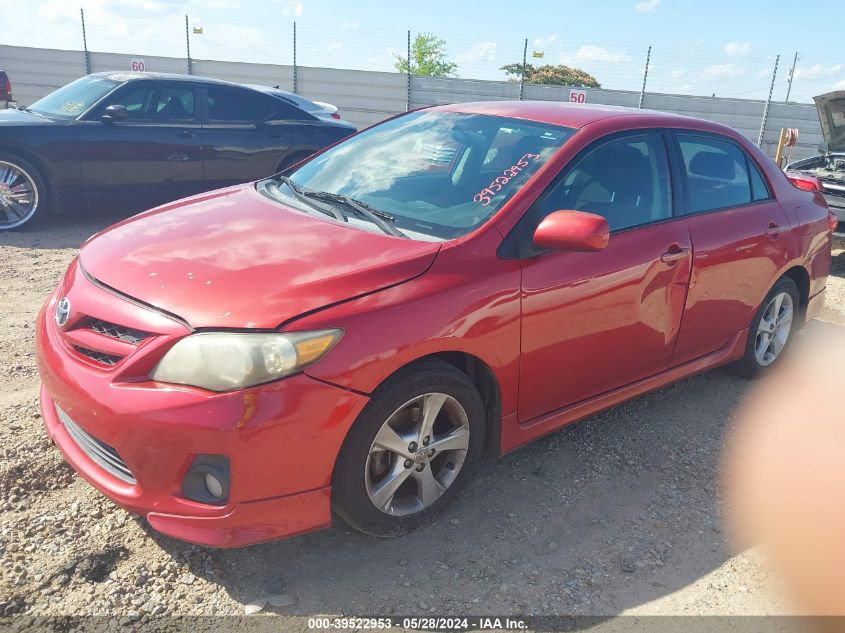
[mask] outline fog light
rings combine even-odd
[[[221,499],[224,495],[224,491],[223,484],[210,472],[205,474],[205,484],[208,491],[214,499]]]
[[[182,492],[186,498],[202,503],[213,505],[224,505],[228,502],[230,475],[229,461],[227,457],[222,455],[197,455],[182,481]]]

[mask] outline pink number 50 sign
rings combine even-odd
[[[569,95],[569,103],[585,103],[587,95],[585,90],[571,89]]]

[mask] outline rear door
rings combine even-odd
[[[203,160],[205,180],[208,189],[223,187],[268,177],[274,173],[292,145],[291,121],[309,116],[288,103],[260,92],[235,86],[207,84],[204,89],[203,103],[205,111],[202,135],[204,156]]]
[[[530,251],[532,246],[521,246],[523,260],[522,281],[522,339],[519,418],[523,424],[536,417],[664,371],[668,367],[682,315],[690,269],[691,245],[685,224],[672,219],[673,199],[665,133],[658,131],[636,131],[598,141],[571,161],[548,191],[542,195],[519,224],[527,223],[521,234],[529,243],[538,222],[552,211],[573,209],[601,214],[607,219],[612,232],[607,248],[599,252]]]
[[[133,81],[112,93],[80,127],[80,160],[86,198],[95,206],[116,206],[122,209],[139,210],[200,192],[204,188],[202,166],[200,125],[196,117],[196,92],[192,82]],[[129,117],[124,121],[102,122],[100,116],[107,105],[124,105]]]
[[[694,256],[692,273],[683,321],[671,364],[677,365],[716,351],[726,346],[737,333],[749,326],[752,317],[774,276],[786,263],[790,221],[773,196],[755,160],[736,142],[720,135],[690,131],[679,131],[673,134],[675,150],[685,186],[685,201],[681,210],[691,236]]]

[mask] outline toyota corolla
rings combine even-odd
[[[821,310],[830,262],[832,217],[820,192],[795,185],[747,138],[720,124],[643,110],[536,102],[456,104],[409,113],[368,129],[270,179],[223,189],[159,207],[113,226],[87,241],[37,318],[37,346],[42,410],[47,432],[72,466],[96,488],[164,534],[210,546],[239,546],[324,528],[335,514],[368,535],[399,535],[431,521],[461,492],[484,453],[502,454],[588,415],[695,373],[726,364],[749,378],[770,372],[786,351],[797,328]]]

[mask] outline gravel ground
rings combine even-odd
[[[489,459],[461,499],[438,523],[398,540],[374,540],[355,533],[339,522],[330,530],[289,540],[232,551],[204,549],[161,537],[99,494],[70,469],[46,439],[37,404],[38,379],[33,356],[33,319],[84,239],[115,219],[98,218],[81,222],[62,220],[42,230],[0,235],[0,509],[0,615],[105,615],[125,624],[152,614],[244,614],[246,604],[272,593],[278,606],[267,605],[263,611],[284,614],[496,613],[501,614],[771,614],[791,612],[790,606],[755,551],[733,552],[722,529],[718,469],[723,438],[750,383],[718,370],[681,382],[574,425],[501,459]],[[838,255],[823,321],[845,324],[845,254]],[[837,326],[814,322],[813,329]]]

